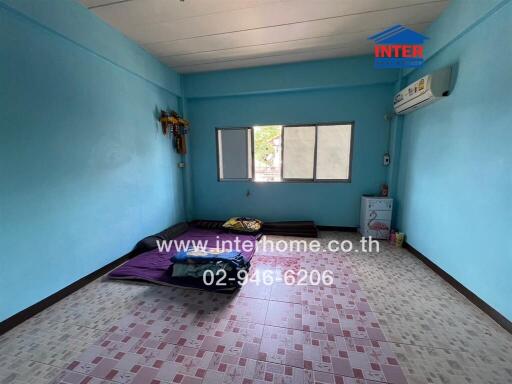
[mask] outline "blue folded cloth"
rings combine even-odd
[[[239,251],[233,251],[225,252],[220,250],[214,249],[187,249],[189,250],[179,252],[174,256],[170,259],[175,263],[209,263],[221,261],[230,262],[237,264],[240,262],[240,258],[243,263],[243,257]]]

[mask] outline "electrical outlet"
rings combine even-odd
[[[386,154],[384,154],[383,159],[383,163],[386,167],[387,166],[390,164],[390,156],[387,152]]]
[[[183,162],[179,162],[178,164],[178,168],[185,168],[185,163]]]

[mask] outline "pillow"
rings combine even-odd
[[[252,218],[240,217],[232,217],[223,224],[222,227],[229,230],[236,232],[247,233],[251,233],[260,232],[263,222],[257,219]]]
[[[203,220],[195,220],[190,223],[193,227],[204,229],[222,229],[222,225],[225,223],[223,221]]]
[[[156,234],[147,237],[139,241],[134,248],[133,252],[137,255],[157,248],[157,240],[169,240],[173,239],[187,231],[188,227],[188,223],[179,223],[164,230]]]

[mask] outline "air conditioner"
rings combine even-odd
[[[393,102],[395,113],[400,114],[405,114],[431,103],[441,98],[449,95],[450,91],[451,71],[451,67],[447,67],[430,74],[429,74],[412,83],[395,95]]]

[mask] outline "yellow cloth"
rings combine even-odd
[[[247,233],[257,232],[261,229],[263,222],[257,219],[241,217],[233,217],[228,220],[223,224],[223,228],[239,232],[249,232]]]

